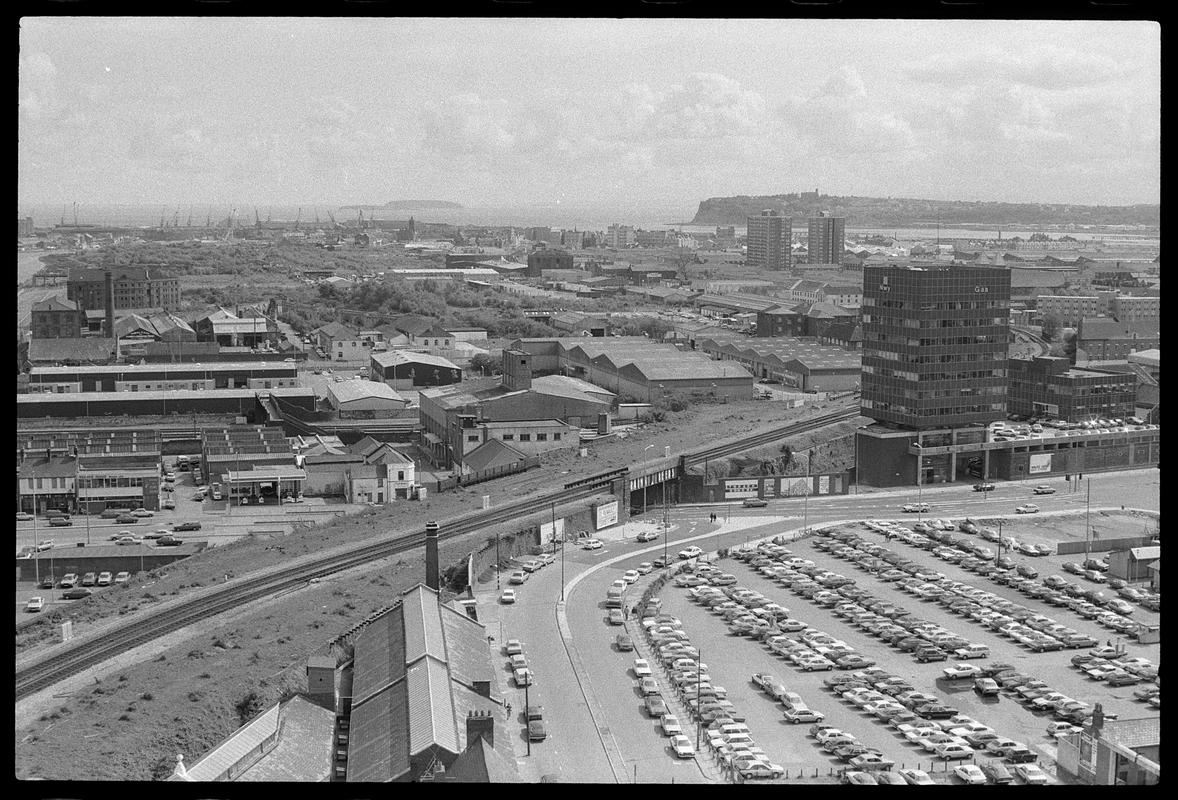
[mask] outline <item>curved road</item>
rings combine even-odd
[[[630,668],[637,653],[618,653],[611,643],[622,628],[606,624],[602,602],[606,588],[624,572],[663,553],[663,542],[638,544],[633,537],[607,542],[602,550],[586,551],[570,546],[564,554],[565,608],[571,645],[567,650],[558,625],[561,586],[561,560],[544,568],[517,589],[518,602],[513,606],[499,605],[494,582],[476,588],[480,617],[500,645],[505,638],[521,638],[536,681],[529,700],[542,703],[550,734],[546,741],[532,744],[532,756],[519,758],[520,771],[528,780],[555,773],[563,781],[596,782],[697,782],[709,780],[715,770],[673,757],[656,725],[643,711]],[[744,509],[733,505],[679,507],[668,512],[672,527],[666,546],[672,557],[688,538],[707,551],[738,545],[787,530],[840,520],[900,516],[899,505],[916,499],[916,492],[904,490],[810,499],[805,505],[797,498],[775,500],[765,509]],[[940,486],[924,489],[923,496],[936,516],[1014,517],[1014,507],[1030,499],[1032,485],[1043,481],[999,482],[995,491],[983,496],[967,486]],[[1092,482],[1091,508],[1159,509],[1160,476],[1155,469],[1098,475]],[[1087,492],[1067,492],[1063,481],[1052,480],[1058,494],[1034,497],[1044,512],[1084,512]],[[524,707],[523,691],[515,689],[504,659],[500,682],[516,710]],[[517,753],[526,752],[522,722],[511,729]],[[637,598],[646,582],[645,577],[626,596]],[[721,522],[712,525],[708,516],[717,509]],[[692,735],[691,721],[680,719],[687,734]]]

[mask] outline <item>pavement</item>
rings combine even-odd
[[[708,551],[749,544],[775,535],[800,535],[804,528],[876,518],[916,519],[916,515],[899,513],[897,501],[914,501],[908,489],[823,497],[777,499],[761,510],[730,504],[680,506],[666,512],[671,525],[665,540],[639,544],[627,534],[637,520],[628,520],[624,536],[596,533],[606,547],[590,552],[567,544],[561,557],[516,588],[518,601],[509,607],[498,603],[499,589],[493,580],[474,588],[480,618],[495,638],[496,658],[502,658],[501,686],[515,709],[524,707],[524,690],[515,688],[500,648],[507,638],[521,638],[536,683],[528,690],[533,704],[541,697],[549,730],[547,741],[532,744],[529,757],[522,724],[512,735],[520,769],[528,780],[551,774],[566,782],[716,782],[719,773],[705,755],[689,761],[674,758],[656,722],[645,714],[631,669],[635,653],[619,653],[612,644],[620,628],[606,624],[604,590],[627,569],[692,540]],[[754,641],[730,635],[722,622],[686,601],[683,590],[668,588],[661,594],[667,611],[680,617],[715,679],[749,718],[750,729],[772,760],[792,770],[790,783],[804,770],[808,779],[833,781],[836,764],[805,735],[808,726],[787,726],[779,709],[751,686],[747,676],[754,671],[769,671],[800,691],[808,702],[906,766],[929,766],[928,756],[821,688],[822,673],[798,673]],[[749,572],[739,574],[742,583],[776,598],[803,621],[833,632],[895,672],[920,678],[918,688],[944,695],[951,704],[1005,734],[1034,745],[1049,767],[1054,757],[1054,746],[1042,733],[1047,721],[1008,698],[983,702],[936,683],[944,664],[921,665],[854,629],[821,608]],[[1000,481],[996,490],[983,496],[962,484],[923,489],[935,517],[1011,518],[1013,527],[1045,518],[1082,518],[1088,493],[1066,491],[1061,480]],[[1066,666],[1070,651],[1034,655],[962,618],[889,587],[822,552],[813,551],[814,559],[885,596],[894,591],[900,604],[969,638],[991,645],[995,658],[1041,672],[1064,692],[1085,700],[1096,686]],[[1157,511],[1160,489],[1157,471],[1137,470],[1093,475],[1091,513],[1122,506]],[[917,561],[924,555],[938,571],[1027,605],[1039,602],[931,557],[927,552],[892,542]],[[1031,486],[1046,482],[1060,485],[1058,494],[1033,498],[1044,512],[1016,518],[1013,507],[1030,499]],[[1082,631],[1097,626],[1067,610],[1045,606],[1042,612]],[[1131,688],[1099,687],[1111,704],[1131,703]],[[1121,714],[1148,716],[1147,708],[1134,703]],[[649,575],[628,589],[628,598],[639,595]],[[790,546],[798,552],[812,552],[809,539]],[[1157,644],[1140,650],[1158,664]],[[679,716],[689,737],[694,730],[689,717]],[[1008,531],[1034,542],[1034,533],[1019,534],[1012,526]],[[744,565],[727,560],[732,572]]]

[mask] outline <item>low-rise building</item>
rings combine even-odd
[[[142,507],[154,511],[160,510],[161,464],[158,456],[145,454],[119,455],[78,455],[76,479],[76,504],[93,514],[108,508],[126,508],[131,509]]]
[[[239,316],[223,308],[218,309],[197,319],[191,326],[196,334],[198,342],[215,342],[226,347],[257,347],[274,343],[280,338],[276,320],[258,313],[251,313],[247,316]]]
[[[1097,703],[1089,724],[1082,731],[1058,740],[1056,762],[1057,770],[1082,784],[1104,786],[1142,786],[1157,785],[1160,781],[1160,739],[1161,719],[1157,717],[1117,720],[1105,720],[1102,705]]]
[[[116,357],[117,342],[114,338],[96,337],[81,337],[79,338],[53,338],[33,339],[29,342],[28,355],[29,363],[33,365],[85,365],[108,364]]]
[[[1077,336],[1077,349],[1083,351],[1089,359],[1102,360],[1125,359],[1132,353],[1143,350],[1160,348],[1160,329],[1158,321],[1128,322],[1102,318],[1086,318],[1081,321]]]
[[[76,491],[77,459],[71,457],[23,458],[17,466],[18,490],[18,510],[31,513],[41,513],[48,509],[56,509],[70,511],[76,508]]]
[[[1074,368],[1066,357],[1041,356],[1031,359],[1008,359],[1007,411],[1012,413],[1030,416],[1047,416],[1072,422],[1079,422],[1101,417],[1122,418],[1133,415],[1137,393],[1137,380],[1133,373]]]
[[[76,302],[54,296],[31,306],[31,335],[33,339],[43,339],[80,338],[82,334],[82,325],[83,319]]]
[[[280,429],[258,425],[232,425],[219,428],[205,428],[201,435],[201,470],[207,483],[222,482],[229,472],[243,473],[241,477],[244,482],[250,477],[243,474],[266,467],[295,469],[295,459],[291,444]],[[304,474],[299,480],[306,479]]]
[[[383,382],[358,379],[327,383],[326,387],[329,404],[338,412],[340,418],[365,419],[385,418],[395,416],[406,408],[409,402],[387,384]]]
[[[1130,582],[1143,582],[1150,579],[1150,566],[1160,559],[1160,546],[1144,546],[1112,551],[1108,554],[1107,559],[1109,566],[1109,575]]]
[[[391,350],[381,353],[373,353],[370,358],[370,376],[372,380],[382,382],[395,389],[403,390],[424,387],[444,386],[457,383],[462,380],[462,370],[452,362],[440,356],[404,350]]]

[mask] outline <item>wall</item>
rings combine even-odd
[[[915,457],[908,454],[909,443],[915,440],[915,431],[911,438],[879,438],[858,434],[857,456],[861,482],[866,485],[883,488],[916,485],[916,470]]]
[[[1093,552],[1105,552],[1125,548],[1131,548],[1155,545],[1156,543],[1152,537],[1125,537],[1112,539],[1091,538],[1086,549]],[[1082,553],[1086,550],[1084,541],[1062,541],[1057,543],[1057,554],[1064,555]]]

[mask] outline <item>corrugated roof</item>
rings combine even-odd
[[[475,681],[490,681],[492,692],[497,693],[497,684],[492,666],[489,660],[485,626],[468,616],[465,612],[448,604],[441,607],[441,615],[451,679],[472,688]]]
[[[354,641],[353,691],[354,707],[362,703],[385,687],[403,677],[405,673],[405,654],[404,625],[402,614],[394,609],[371,623],[358,634]]]
[[[208,752],[199,760],[186,768],[188,778],[193,781],[215,781],[225,774],[232,766],[240,761],[269,737],[277,733],[279,722],[279,705],[276,704],[256,718],[237,730],[219,745]]]
[[[425,587],[418,585],[404,594],[401,606],[404,620],[405,640],[404,661],[406,665],[412,664],[424,656],[431,656],[442,662],[446,661],[445,644],[436,594],[431,593],[427,595]]]
[[[454,706],[446,664],[431,657],[427,657],[409,668],[406,675],[408,710],[409,751],[411,756],[436,745],[456,754],[460,752]]]
[[[347,782],[388,782],[403,776],[410,767],[409,738],[408,689],[406,680],[400,680],[360,706],[353,705],[351,714],[347,774]]]
[[[1131,556],[1138,561],[1148,561],[1160,558],[1160,546],[1144,546],[1130,549]]]
[[[385,383],[376,381],[351,379],[327,384],[327,390],[334,399],[336,404],[340,405],[352,402],[370,400],[385,400],[391,402],[407,403],[405,399],[391,387]]]
[[[452,369],[459,369],[454,363],[442,357],[413,351],[401,350],[394,350],[371,354],[371,358],[383,367],[405,364],[423,364]]]
[[[503,466],[520,462],[526,457],[523,453],[498,439],[491,439],[463,456],[463,466],[474,472],[480,472],[492,467]]]
[[[111,359],[116,348],[115,339],[95,337],[80,337],[78,338],[32,339],[29,344],[28,358],[30,362],[106,362]]]

